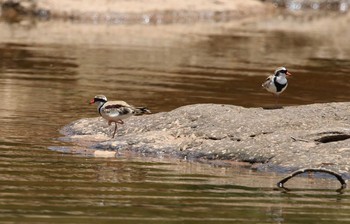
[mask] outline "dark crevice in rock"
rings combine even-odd
[[[231,141],[235,141],[238,142],[242,141],[242,138],[236,136],[232,134],[228,134],[227,136]]]
[[[323,143],[327,143],[331,142],[342,141],[350,138],[350,135],[346,134],[338,134],[338,133],[334,135],[329,135],[321,137],[322,138],[315,139],[316,142]]]
[[[253,138],[261,135],[264,135],[274,133],[271,131],[265,131],[267,132],[263,132],[249,135],[249,137]]]
[[[221,138],[215,137],[209,136],[211,137],[207,137],[204,139],[215,140],[221,140]]]
[[[232,141],[236,141],[239,142],[243,139],[235,137],[230,137],[231,142]]]
[[[263,164],[267,163],[267,162],[266,158],[258,157],[256,158],[250,158],[241,160],[242,162],[246,162],[252,164],[257,164],[255,163]]]
[[[228,136],[220,137],[211,136],[207,136],[203,139],[212,140],[221,140],[227,137]]]
[[[207,136],[203,138],[207,140],[212,140],[216,141],[221,140],[228,138],[232,141],[236,141],[238,142],[242,140],[241,138],[230,136],[219,136],[221,137],[213,136]]]

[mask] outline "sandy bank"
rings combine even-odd
[[[20,20],[20,17],[33,15],[36,17],[47,19],[66,19],[78,21],[98,23],[127,24],[165,24],[203,22],[226,21],[254,16],[258,14],[265,14],[269,11],[273,10],[272,4],[262,2],[255,0],[238,0],[234,1],[226,0],[200,0],[196,1],[174,0],[161,0],[139,1],[115,0],[117,1],[101,0],[71,1],[67,0],[57,1],[43,0],[39,1],[23,0],[17,4],[9,3],[5,4],[6,0],[2,0],[0,3],[7,5],[3,9],[3,17],[11,21]]]

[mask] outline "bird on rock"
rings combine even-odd
[[[284,67],[280,67],[275,70],[274,74],[271,75],[267,77],[266,81],[263,84],[262,82],[262,87],[268,91],[268,92],[272,93],[277,97],[276,100],[276,107],[277,107],[279,95],[287,88],[288,84],[287,76],[291,76],[292,74],[288,72],[288,70]]]
[[[97,104],[97,110],[100,115],[105,119],[108,121],[108,126],[115,122],[115,127],[113,135],[112,139],[113,137],[114,139],[117,129],[117,124],[124,124],[123,120],[130,117],[134,115],[139,115],[143,114],[152,113],[145,107],[135,107],[130,105],[123,101],[108,101],[105,95],[96,95],[90,102],[90,104]]]

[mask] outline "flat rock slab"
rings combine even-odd
[[[328,103],[297,106],[290,106],[279,109],[247,108],[232,105],[202,104],[184,106],[172,111],[130,118],[124,124],[118,126],[118,133],[115,138],[111,139],[114,126],[108,126],[106,121],[101,118],[84,118],[65,126],[62,130],[66,140],[70,140],[94,150],[105,150],[122,152],[124,150],[152,155],[164,155],[190,159],[223,160],[249,162],[259,168],[276,168],[291,169],[313,167],[323,167],[343,173],[348,173],[350,166],[350,103]]]

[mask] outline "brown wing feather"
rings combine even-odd
[[[130,105],[123,101],[108,101],[102,109],[102,113],[108,114],[108,116],[113,117],[118,117],[126,115],[139,115],[147,113],[151,113],[147,108],[143,107],[136,107],[136,108]]]
[[[272,78],[273,80],[273,75],[271,75],[267,77],[264,83],[262,83],[262,87],[264,88],[268,88],[271,83]]]
[[[115,105],[109,105],[105,106],[105,109],[109,109],[120,108],[124,106],[117,104],[113,104]]]
[[[120,116],[128,114],[132,114],[134,110],[132,107],[126,104],[127,105],[117,104],[111,104],[107,105],[101,110],[105,113],[110,115],[108,116]]]

